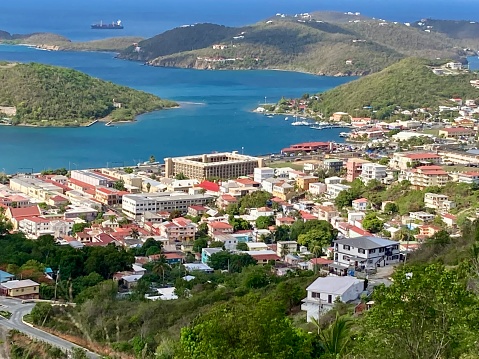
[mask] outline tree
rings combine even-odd
[[[131,174],[135,171],[130,167],[127,167],[123,169],[125,173],[130,174]]]
[[[149,193],[151,189],[151,184],[149,181],[146,185],[147,192]]]
[[[152,163],[156,162],[156,159],[154,155],[151,155],[149,158],[149,162]]]
[[[199,359],[208,357],[210,359],[223,359],[228,352],[227,358],[246,359],[254,358],[259,359],[275,358],[280,359],[309,359],[311,349],[307,334],[295,328],[289,319],[284,317],[284,308],[280,304],[270,300],[260,300],[255,296],[247,296],[227,303],[215,306],[208,312],[196,318],[191,325],[181,330],[179,358],[190,358]]]
[[[467,289],[466,281],[457,268],[446,269],[443,265],[437,264],[406,266],[397,269],[393,276],[393,283],[390,287],[382,286],[376,287],[373,295],[374,305],[368,312],[364,321],[360,322],[361,330],[356,342],[359,343],[357,352],[368,353],[368,358],[413,358],[422,359],[457,358],[461,352],[475,344],[479,314],[476,310],[479,304],[479,300],[477,296]]]
[[[125,186],[125,182],[123,180],[119,180],[115,182],[114,181],[113,188],[119,191],[124,191],[126,190]]]
[[[135,227],[132,227],[130,231],[130,235],[134,240],[138,240],[140,236],[139,229]]]
[[[250,223],[246,220],[241,218],[236,218],[232,216],[229,216],[229,221],[228,221],[231,226],[233,226],[233,230],[235,231],[242,230],[247,230],[252,229],[252,227]]]
[[[326,248],[330,246],[332,241],[334,238],[331,233],[323,229],[313,228],[307,232],[298,236],[298,244],[302,245],[307,246],[310,251],[315,250],[316,254],[322,253],[322,248]]]
[[[246,242],[240,242],[238,243],[237,244],[236,249],[240,251],[248,251],[248,247]]]
[[[157,274],[161,273],[162,277],[163,285],[165,284],[165,273],[166,271],[171,269],[171,267],[168,263],[165,255],[161,254],[158,259],[156,259],[153,263],[152,269],[153,273]]]
[[[381,232],[384,226],[384,223],[378,218],[377,217],[376,213],[372,212],[369,212],[364,218],[362,222],[362,228],[372,233],[376,233]]]
[[[353,200],[360,198],[359,195],[355,195],[351,190],[344,190],[340,192],[339,193],[335,199],[334,202],[338,209],[342,209],[351,206]]]
[[[187,177],[181,172],[179,173],[175,176],[176,181],[177,180],[186,180],[189,178]]]
[[[324,349],[327,356],[325,357],[336,358],[342,358],[348,349],[348,346],[352,338],[351,328],[354,324],[352,318],[345,316],[339,316],[339,312],[336,312],[336,317],[333,323],[325,330],[320,331],[320,341]]]
[[[202,237],[197,239],[193,242],[193,252],[197,253],[201,253],[203,248],[207,248],[208,246],[208,238]]]
[[[385,204],[384,209],[384,213],[393,214],[397,213],[399,210],[399,209],[396,203],[393,202],[389,202]]]
[[[218,270],[228,270],[233,273],[237,272],[241,272],[243,268],[257,263],[255,259],[248,254],[233,254],[226,251],[221,251],[211,255],[208,263],[213,269]]]
[[[260,216],[256,219],[255,224],[256,228],[259,229],[268,229],[268,227],[274,224],[274,217],[272,216]]]

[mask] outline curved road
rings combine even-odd
[[[65,351],[70,351],[75,348],[85,349],[75,344],[48,333],[25,324],[22,320],[23,316],[31,312],[32,309],[35,305],[35,303],[28,303],[22,304],[22,301],[11,298],[0,297],[0,310],[5,310],[13,313],[10,319],[0,317],[0,325],[8,329],[15,329],[34,339],[46,342]],[[100,359],[101,356],[87,350],[86,351],[88,358],[95,359]]]

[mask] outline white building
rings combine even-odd
[[[369,181],[373,180],[377,180],[381,182],[387,176],[386,169],[387,171],[387,166],[382,165],[375,163],[364,163],[362,167],[362,171],[360,177],[363,183],[367,184]]]
[[[349,190],[351,187],[349,185],[337,184],[327,184],[327,195],[330,199],[334,199],[338,196],[340,192],[347,190]]]
[[[71,178],[94,186],[101,186],[110,187],[115,181],[110,178],[103,175],[99,173],[86,170],[71,170]]]
[[[357,211],[364,211],[367,209],[369,201],[365,198],[358,198],[360,199],[353,200],[352,203],[352,208]]]
[[[398,263],[399,259],[399,246],[398,242],[378,237],[366,236],[342,239],[334,242],[334,268],[344,273],[346,269],[353,267],[358,270],[370,270],[380,266],[384,266],[389,264]]]
[[[255,168],[254,170],[254,174],[253,179],[255,182],[262,183],[262,181],[268,178],[274,177],[275,175],[275,169],[268,167],[263,167],[261,168]]]
[[[155,212],[166,211],[170,212],[177,210],[183,213],[186,213],[189,206],[196,205],[204,205],[211,201],[213,197],[206,194],[190,195],[180,192],[167,192],[163,193],[148,193],[124,195],[122,202],[122,211],[130,218],[138,219],[146,212]]]
[[[278,183],[282,182],[284,181],[278,178],[271,177],[266,179],[265,178],[262,182],[261,180],[261,185],[264,191],[268,192],[269,193],[273,193],[273,189],[274,185]]]
[[[341,302],[346,303],[358,299],[364,290],[364,281],[351,276],[338,277],[336,276],[318,277],[311,285],[306,288],[307,292],[307,297],[302,300],[301,309],[307,312],[307,322],[311,322],[313,318],[318,320],[321,315],[329,310],[334,306],[334,303],[338,298]]]
[[[54,220],[46,218],[40,217],[28,217],[19,221],[19,230],[29,236],[36,238],[43,235],[52,235],[56,237],[64,236],[69,234],[73,228],[74,220]]]
[[[309,186],[309,192],[313,195],[318,196],[326,192],[326,184],[317,182],[319,183],[310,183]]]
[[[448,200],[448,196],[440,194],[432,193],[425,193],[424,198],[424,203],[426,208],[431,208],[436,209],[440,211],[448,211],[453,208],[455,208],[455,202]]]

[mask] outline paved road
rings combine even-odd
[[[27,325],[22,320],[23,316],[31,312],[32,309],[35,305],[35,303],[28,303],[22,304],[22,302],[18,300],[10,298],[0,297],[0,310],[5,310],[11,312],[12,314],[11,318],[7,320],[6,318],[0,317],[0,325],[8,329],[15,329],[31,337],[48,343],[65,351],[69,351],[75,348],[81,348],[78,346],[70,342],[53,335]],[[95,359],[101,358],[101,356],[91,352],[87,351],[88,358]]]

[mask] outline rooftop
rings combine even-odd
[[[360,237],[352,238],[348,238],[337,240],[334,243],[352,246],[353,247],[365,249],[372,249],[394,245],[398,245],[398,242],[385,239],[380,237],[366,236],[362,236]]]
[[[350,287],[359,283],[363,283],[364,281],[354,277],[346,276],[329,276],[325,277],[320,277],[315,280],[311,285],[306,288],[307,291],[310,291],[323,293],[341,295],[345,293]]]
[[[2,283],[1,286],[8,289],[17,289],[35,286],[39,286],[39,284],[29,279],[25,279],[27,280],[14,280]]]

